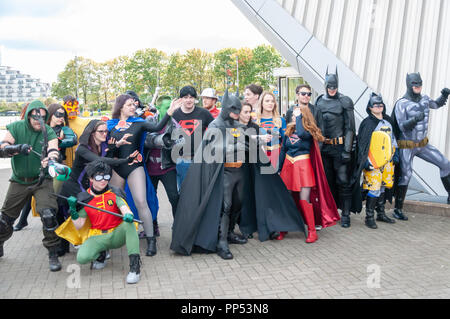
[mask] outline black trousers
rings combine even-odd
[[[157,192],[158,183],[161,181],[165,189],[170,203],[172,208],[172,214],[175,219],[175,215],[178,203],[179,197],[177,186],[177,174],[175,169],[170,171],[163,175],[150,176],[155,192]]]
[[[230,215],[238,213],[241,210],[242,206],[244,183],[244,173],[242,168],[224,168],[224,189],[223,208],[223,212],[231,217],[236,217]]]
[[[346,199],[351,199],[352,194],[352,190],[350,184],[349,164],[342,162],[340,153],[322,153],[322,157],[324,169],[326,177],[334,198],[338,207],[340,206],[341,202]]]

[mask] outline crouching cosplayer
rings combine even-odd
[[[139,240],[132,213],[127,204],[120,194],[120,190],[112,189],[108,186],[111,175],[111,167],[100,160],[87,164],[86,170],[91,186],[86,192],[79,193],[76,199],[73,195],[67,199],[69,204],[71,217],[58,229],[57,234],[75,244],[67,234],[71,226],[66,223],[72,223],[78,231],[82,243],[77,254],[77,261],[81,264],[92,262],[91,267],[95,269],[103,269],[106,265],[106,250],[119,248],[126,245],[130,261],[130,270],[127,277],[127,283],[138,283],[140,276],[140,259]]]

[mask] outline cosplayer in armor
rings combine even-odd
[[[422,88],[422,79],[419,73],[407,74],[406,80],[407,88],[407,93],[395,104],[392,116],[394,120],[394,132],[396,136],[400,152],[400,165],[401,173],[396,187],[394,217],[401,220],[408,220],[402,211],[403,205],[407,190],[412,174],[414,157],[416,156],[439,167],[440,171],[440,176],[446,190],[449,194],[447,202],[450,203],[450,163],[439,150],[428,144],[428,125],[430,108],[437,109],[445,105],[450,94],[450,89],[445,88],[441,91],[442,95],[437,99],[433,100],[428,96],[421,94]]]
[[[365,222],[366,226],[373,229],[377,228],[374,216],[376,209],[377,213],[376,220],[387,223],[395,223],[395,220],[388,218],[385,213],[385,198],[392,198],[391,190],[394,185],[394,167],[398,162],[399,154],[395,137],[393,133],[393,121],[386,113],[386,107],[381,95],[372,94],[366,110],[369,116],[363,120],[359,128],[357,140],[358,150],[358,164],[356,172],[353,179],[355,187],[360,193],[361,189],[360,182],[361,174],[363,174],[363,192],[366,193],[366,218]]]
[[[327,69],[325,80],[325,85],[326,93],[318,97],[316,104],[317,108],[322,112],[323,122],[323,135],[325,138],[322,149],[322,156],[325,173],[331,190],[337,205],[342,211],[341,225],[345,228],[350,227],[350,212],[352,204],[352,190],[350,184],[351,173],[350,170],[352,156],[353,142],[355,135],[355,125],[353,101],[349,97],[345,96],[338,92],[338,74],[336,68],[336,74],[329,74]]]
[[[68,119],[68,123],[65,124],[72,129],[76,136],[80,137],[86,127],[90,121],[89,119],[84,119],[79,117],[79,103],[75,97],[68,95],[63,98],[63,106],[67,113]],[[76,146],[66,148],[66,156],[65,160],[67,166],[72,167],[75,159],[75,154],[78,144],[74,145]]]
[[[59,238],[55,233],[58,223],[56,217],[57,204],[55,199],[49,195],[53,192],[53,183],[46,167],[50,159],[54,163],[59,159],[58,144],[57,136],[51,127],[44,123],[48,118],[48,111],[42,102],[35,100],[29,104],[24,119],[7,125],[7,132],[0,148],[3,156],[11,157],[12,175],[7,193],[1,210],[0,221],[0,258],[3,254],[3,243],[13,235],[13,224],[30,196],[34,196],[36,200],[36,209],[41,218],[44,236],[43,243],[49,252],[49,263],[51,271],[61,271],[61,265],[56,254],[60,244]],[[35,152],[41,152],[40,158]],[[31,154],[30,145],[33,150]]]
[[[245,165],[249,150],[257,151],[248,144],[244,131],[244,125],[237,121],[241,108],[241,103],[237,97],[229,95],[225,92],[220,115],[208,127],[202,145],[197,151],[183,183],[186,187],[182,186],[173,228],[171,249],[180,254],[189,255],[194,251],[205,252],[216,252],[222,259],[229,259],[234,258],[229,249],[228,243],[246,244],[246,238],[233,233],[229,226],[231,220],[238,219],[236,213],[242,209],[240,229],[249,234],[258,231],[260,241],[268,240],[270,235],[278,230],[291,231],[304,231],[304,223],[283,183],[278,174],[261,174],[256,164]],[[253,176],[252,190],[248,185],[246,176]],[[245,175],[245,169],[253,169],[253,174]],[[266,156],[265,162],[271,168],[269,160]],[[205,156],[202,162],[198,161],[201,155]],[[214,157],[211,161],[206,155]],[[255,129],[253,135],[258,134]],[[212,230],[219,230],[219,234]],[[264,156],[262,149],[260,155]]]
[[[79,193],[76,197],[72,196],[67,199],[70,209],[71,218],[58,228],[57,233],[71,242],[75,245],[81,245],[77,253],[77,261],[81,264],[92,262],[91,269],[103,269],[106,265],[106,250],[119,248],[126,245],[130,263],[130,271],[127,277],[127,283],[138,283],[140,275],[140,258],[139,239],[133,219],[133,214],[125,201],[123,192],[108,185],[111,178],[112,168],[101,160],[96,160],[86,165],[86,170],[91,186],[87,191]],[[95,209],[96,207],[106,210],[117,215],[110,214]],[[83,203],[91,206],[84,206]]]

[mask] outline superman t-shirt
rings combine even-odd
[[[172,116],[178,123],[182,132],[179,137],[184,137],[185,141],[184,146],[180,151],[180,156],[191,159],[194,157],[195,151],[200,144],[204,133],[209,125],[214,119],[210,112],[204,108],[197,107],[190,113],[184,113],[181,108],[176,110]],[[190,147],[186,144],[190,143]]]

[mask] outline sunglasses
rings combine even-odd
[[[108,130],[97,130],[96,132],[103,134],[107,134],[108,132]]]
[[[63,118],[65,114],[66,113],[59,112],[55,112],[54,115],[56,118]]]
[[[92,178],[96,181],[103,181],[101,180],[109,181],[111,179],[111,175],[97,175]]]
[[[372,108],[382,108],[385,106],[381,104],[375,104],[370,107]]]
[[[310,92],[297,92],[297,95],[306,96],[307,96],[311,97],[312,95],[312,93]]]

